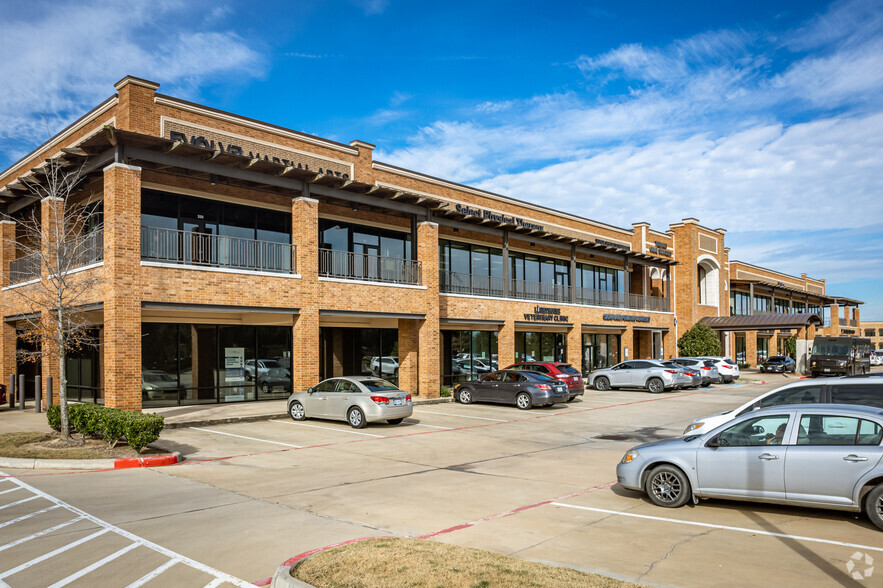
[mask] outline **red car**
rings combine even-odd
[[[6,393],[6,386],[2,384],[0,384],[0,404],[3,404],[7,402]]]
[[[585,388],[582,376],[580,372],[570,364],[561,362],[521,362],[509,366],[504,369],[511,370],[518,370],[527,371],[544,374],[559,379],[567,385],[570,395],[568,402],[572,401],[576,396],[583,395]]]

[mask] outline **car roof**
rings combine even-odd
[[[751,412],[752,415],[760,415],[781,413],[783,411],[801,411],[812,410],[813,412],[824,411],[824,413],[859,416],[871,416],[879,418],[883,418],[883,408],[861,405],[831,404],[820,403],[818,404],[798,404],[780,405],[762,408],[756,411]]]

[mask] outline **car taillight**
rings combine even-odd
[[[409,394],[408,393],[405,399],[405,400],[409,402],[412,400],[412,396]]]
[[[371,400],[375,402],[376,404],[381,405],[388,405],[389,403],[389,399],[388,397],[380,396],[370,396]]]
[[[702,370],[710,370],[711,368],[707,366],[706,366],[699,368]]]
[[[551,391],[552,387],[546,384],[538,384],[536,385],[539,390],[546,391]]]
[[[665,372],[673,374],[679,373],[675,370],[672,370],[668,369],[670,370],[665,370]]]

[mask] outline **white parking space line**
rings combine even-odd
[[[65,545],[53,551],[40,556],[11,569],[0,573],[0,579],[8,577],[62,553],[100,536],[110,531],[107,527],[71,543]]]
[[[139,588],[179,562],[173,559],[158,567],[127,586],[126,588]]]
[[[16,487],[9,489],[1,491],[0,490],[0,495],[4,494],[18,490],[21,488]]]
[[[414,413],[418,412],[422,414],[429,414],[454,417],[461,418],[483,420],[501,422],[508,422],[508,419],[497,419],[484,417],[480,417],[464,415],[458,415],[447,413],[443,413],[434,411],[418,410],[420,411],[415,410]]]
[[[204,588],[215,588],[221,584],[223,580],[220,578],[218,578],[206,585]]]
[[[38,496],[33,496],[28,498],[20,500],[15,502],[0,506],[0,510],[1,510],[21,504],[39,498]]]
[[[33,534],[10,543],[0,546],[0,552],[15,546],[55,531],[75,523],[83,519],[78,517],[59,524],[55,526]]]
[[[298,422],[290,421],[271,420],[270,422],[281,423],[279,424],[293,425],[321,429],[338,432],[354,434],[374,437],[385,438],[386,436],[342,429],[307,424]]]
[[[21,516],[17,518],[0,524],[0,528],[22,521],[55,509],[60,508],[60,505],[53,505],[53,506],[45,508],[41,510]]]
[[[190,427],[190,429],[221,435],[224,435],[239,438],[255,441],[274,444],[294,448],[302,448],[302,446],[269,440],[256,438],[224,432],[195,427]]]
[[[802,541],[820,543],[872,551],[883,552],[883,547],[873,546],[802,536],[771,532],[755,529],[689,521],[618,511],[553,502],[549,505],[614,515],[673,523],[694,526],[740,532],[766,536],[785,538]]]
[[[433,428],[437,429],[448,430],[452,430],[452,428],[448,427],[444,427],[414,422],[408,422],[408,425],[415,426],[420,426]]]
[[[61,588],[80,578],[136,548],[141,546],[139,543],[133,543],[111,554],[71,575],[48,587],[50,588]]]

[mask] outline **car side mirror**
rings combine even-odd
[[[315,387],[312,387],[307,390],[308,395],[309,394],[313,394],[315,391]]]
[[[711,448],[716,448],[720,447],[720,437],[719,435],[715,435],[706,442],[705,446]]]

